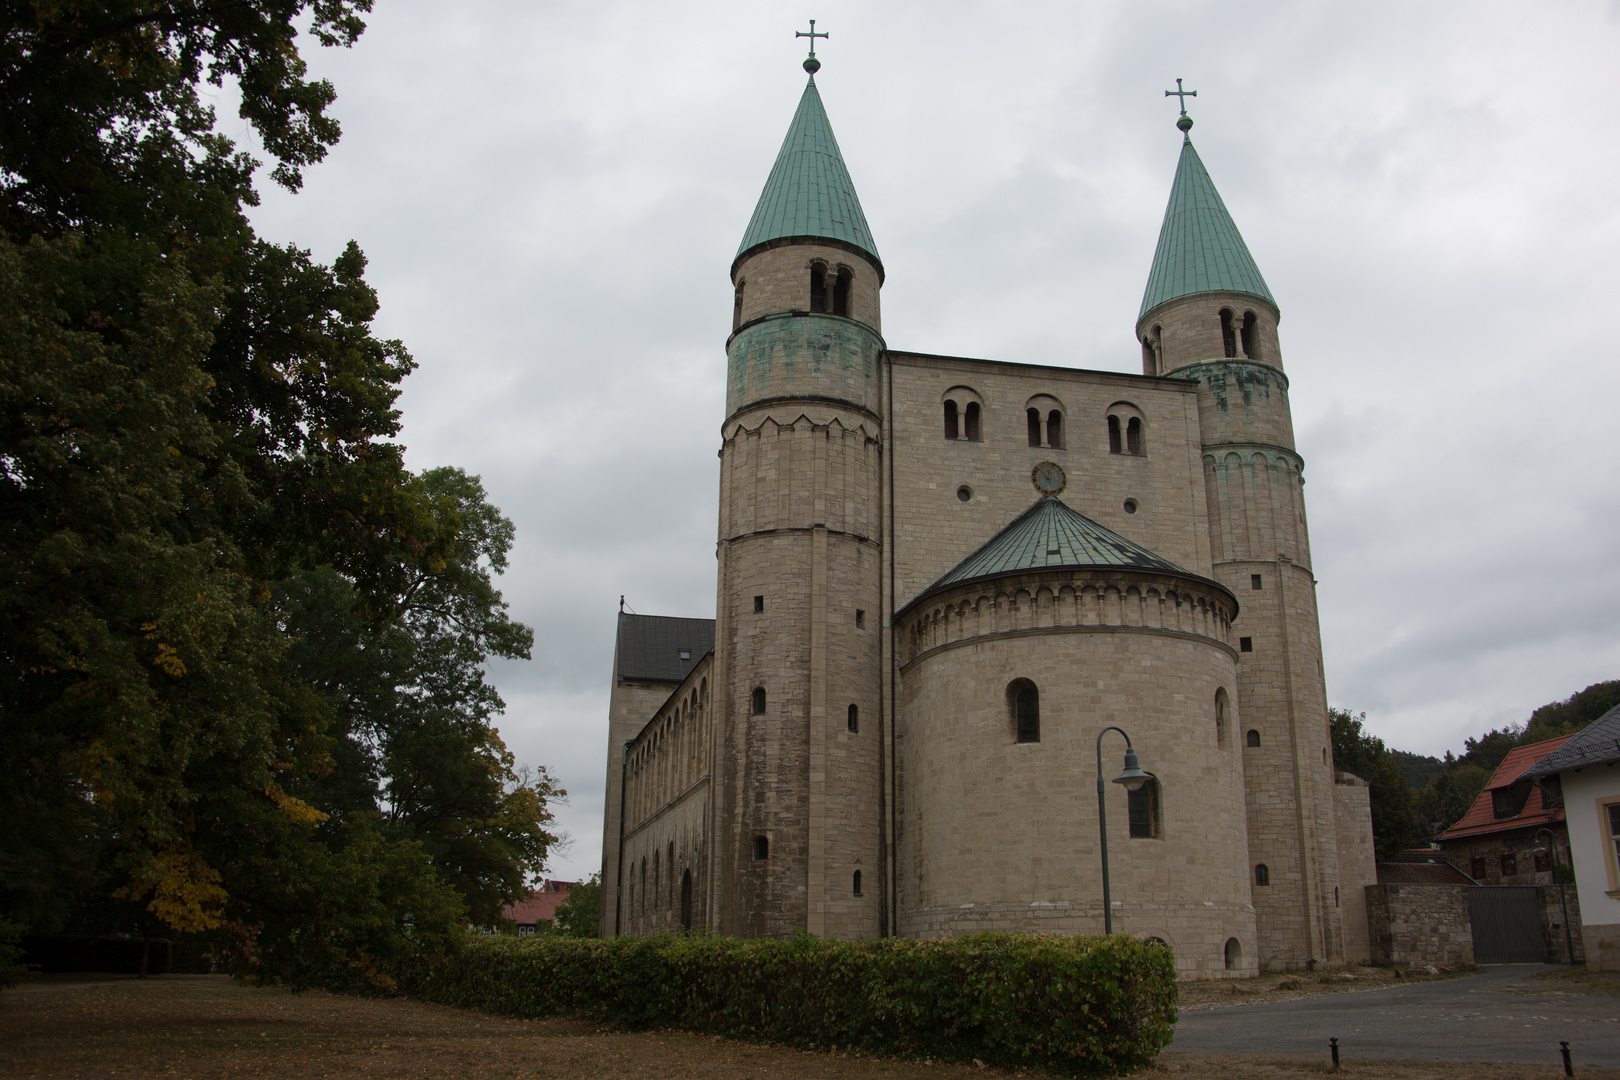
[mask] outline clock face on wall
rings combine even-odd
[[[1042,495],[1055,496],[1064,490],[1066,483],[1066,476],[1061,467],[1055,463],[1047,461],[1034,466],[1031,476],[1033,485]]]

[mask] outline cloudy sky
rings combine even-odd
[[[1620,671],[1620,476],[1615,464],[1620,265],[1619,3],[968,3],[591,2],[382,0],[353,51],[312,51],[311,69],[335,83],[344,139],[296,197],[264,184],[260,234],[331,257],[358,239],[382,298],[380,332],[405,340],[420,364],[402,397],[411,465],[456,464],[477,473],[519,530],[504,594],[537,635],[534,660],[493,670],[509,707],[501,731],[522,760],[547,764],[572,795],[560,818],[575,842],[552,866],[566,878],[598,868],[612,633],[620,594],[639,613],[712,617],[718,444],[731,259],[801,93],[804,20],[830,32],[818,83],[886,266],[884,334],[894,348],[1106,370],[1141,370],[1132,331],[1180,144],[1166,90],[1185,77],[1198,148],[1283,309],[1282,340],[1307,483],[1331,702],[1361,711],[1392,746],[1434,754]],[[222,95],[224,128],[252,146]]]

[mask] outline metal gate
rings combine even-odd
[[[1468,887],[1473,945],[1476,964],[1545,963],[1546,952],[1539,920],[1536,888],[1532,886]]]

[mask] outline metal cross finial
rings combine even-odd
[[[815,19],[809,20],[810,28],[809,32],[795,32],[795,38],[806,37],[810,38],[810,56],[814,58],[814,42],[816,38],[829,38],[830,34],[823,32],[819,33],[814,31]]]
[[[1180,116],[1176,123],[1177,128],[1184,133],[1184,142],[1190,142],[1190,129],[1193,125],[1193,121],[1188,115],[1185,108],[1185,99],[1189,96],[1197,96],[1197,91],[1186,91],[1182,89],[1182,78],[1177,78],[1177,91],[1165,91],[1165,96],[1177,96],[1180,104]]]

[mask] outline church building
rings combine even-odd
[[[1275,299],[1190,141],[1191,118],[1181,111],[1182,148],[1134,332],[1142,375],[906,352],[883,338],[880,301],[885,269],[816,87],[812,52],[809,81],[730,269],[734,300],[720,432],[716,619],[619,615],[610,711],[603,863],[602,934],[652,935],[696,927],[731,936],[932,937],[986,931],[1104,933],[1103,810],[1112,929],[1169,943],[1182,978],[1221,977],[1366,960],[1369,946],[1363,887],[1376,881],[1366,784],[1332,764],[1316,595]],[[1116,785],[1128,739],[1146,779]]]

